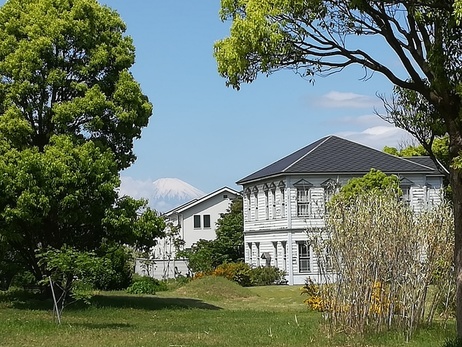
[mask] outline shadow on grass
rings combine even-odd
[[[19,309],[38,310],[52,310],[52,300],[40,293],[35,293],[23,290],[12,290],[14,291],[2,292],[0,295],[0,303],[6,304],[7,308],[8,307]]]
[[[198,299],[182,298],[161,298],[153,296],[131,296],[122,294],[120,295],[96,295],[91,298],[91,303],[90,307],[106,308],[127,308],[147,310],[176,309],[190,309],[221,310],[218,306],[212,305]],[[0,295],[0,303],[6,303],[10,308],[29,310],[52,310],[53,304],[52,300],[40,294],[36,294],[21,292],[14,292]],[[90,306],[80,301],[74,302],[74,304],[71,299],[67,301],[69,305],[64,310],[82,310]]]
[[[91,299],[92,305],[97,307],[128,308],[149,310],[172,309],[188,309],[193,308],[211,310],[221,310],[222,308],[207,303],[197,299],[183,298],[161,298],[153,296],[145,296],[139,297],[135,296],[121,295],[112,296],[96,295]]]

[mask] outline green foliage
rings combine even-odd
[[[462,338],[460,337],[456,337],[452,339],[447,339],[442,346],[443,347],[462,347]]]
[[[213,270],[205,272],[200,272],[195,274],[195,278],[201,278],[205,276],[219,276],[235,282],[245,287],[254,286],[262,286],[275,284],[283,278],[284,272],[275,267],[267,267],[261,266],[254,268],[243,262],[238,262],[234,263],[222,263]]]
[[[267,267],[259,266],[260,267],[252,268],[250,272],[251,282],[253,286],[261,286],[270,285],[274,284],[282,279],[284,275],[284,271],[278,269],[278,268],[271,266]]]
[[[16,285],[14,278],[20,276],[24,273],[24,264],[18,256],[16,252],[11,249],[4,242],[3,247],[0,241],[0,290],[6,290],[12,285]]]
[[[178,258],[188,258],[188,267],[194,272],[208,272],[213,270],[215,265],[214,254],[214,242],[209,240],[204,240],[202,239],[197,242],[193,244],[191,248],[178,252]]]
[[[58,249],[67,244],[84,251],[99,249],[103,239],[109,239],[115,243],[132,245],[136,247],[151,247],[154,243],[154,237],[160,234],[164,225],[163,219],[159,218],[156,213],[146,207],[146,202],[132,199],[128,197],[118,198],[115,190],[119,183],[116,164],[110,151],[103,151],[92,142],[76,145],[68,136],[54,136],[41,153],[35,148],[21,150],[12,149],[0,156],[0,170],[3,178],[0,182],[0,186],[4,193],[0,198],[0,217],[3,227],[1,232],[7,243],[13,245],[19,256],[26,260],[31,270],[39,280],[44,273],[43,267],[38,266],[35,253],[38,244],[44,247],[50,246]]]
[[[189,249],[181,252],[179,252],[179,256],[189,259],[189,266],[193,272],[209,272],[221,264],[229,262],[238,262],[243,260],[244,256],[244,252],[243,241],[244,243],[243,227],[242,198],[238,197],[232,201],[226,213],[221,214],[217,222],[216,236],[216,240],[200,240]]]
[[[396,193],[394,194],[401,194],[399,187],[399,180],[397,176],[393,175],[388,175],[376,169],[371,169],[370,172],[362,177],[352,178],[342,187],[339,193],[334,196],[331,203],[334,203],[340,199],[347,201],[353,199],[357,196],[367,192],[369,194],[373,192],[379,193],[390,189]]]
[[[112,271],[110,267],[110,261],[107,259],[98,257],[94,252],[80,252],[68,246],[64,246],[60,249],[56,249],[50,248],[42,250],[39,250],[37,257],[39,258],[39,265],[45,265],[47,270],[50,272],[53,280],[63,284],[67,287],[71,286],[74,279],[78,278],[82,281],[90,281],[91,278],[103,275]]]
[[[82,300],[88,304],[92,294],[94,278],[107,276],[111,274],[111,268],[109,259],[97,257],[95,253],[78,251],[68,246],[64,246],[59,249],[49,248],[39,250],[37,256],[39,260],[38,265],[43,266],[49,274],[49,278],[44,278],[42,284],[53,286],[53,291],[60,290],[56,295],[55,309],[59,312],[57,316],[60,316],[66,305],[66,300],[69,295],[76,300]],[[49,280],[53,281],[50,284]]]
[[[133,140],[140,136],[142,127],[147,125],[152,107],[129,72],[135,57],[132,39],[124,34],[126,27],[117,13],[93,0],[72,0],[63,2],[58,0],[20,0],[6,2],[0,10],[0,63],[2,113],[7,116],[0,119],[0,129],[7,142],[20,149],[31,146],[41,149],[48,144],[52,135],[67,134],[80,141],[93,141],[114,152],[118,170],[131,165],[135,157],[132,151]]]
[[[192,278],[187,276],[186,276],[179,275],[174,278],[172,278],[165,280],[168,290],[175,290],[182,287],[188,283],[192,280]]]
[[[10,285],[10,286],[14,288],[27,289],[37,286],[37,282],[33,274],[29,271],[21,269],[12,279]]]
[[[462,18],[462,1],[460,0],[455,0],[454,3],[454,11],[456,18],[458,24],[460,25]]]
[[[215,57],[217,61],[219,74],[226,79],[227,84],[239,89],[241,84],[254,81],[259,74],[267,75],[283,69],[290,69],[311,81],[314,75],[323,76],[339,72],[352,65],[360,66],[366,70],[364,78],[374,73],[380,73],[400,89],[394,91],[398,96],[398,114],[404,115],[402,127],[415,129],[413,133],[428,152],[434,137],[448,135],[450,144],[448,162],[452,166],[444,173],[450,181],[454,206],[462,206],[462,186],[460,178],[462,174],[462,131],[460,125],[462,121],[462,75],[461,52],[462,43],[461,0],[449,1],[421,1],[401,0],[388,2],[359,0],[312,0],[308,1],[288,0],[222,0],[220,13],[221,19],[231,21],[230,36],[215,43]],[[377,42],[385,43],[385,49],[392,53],[403,69],[395,69],[390,63],[389,55],[379,53],[374,47]],[[462,254],[462,223],[455,223],[456,254]],[[455,266],[458,292],[462,286],[462,257],[456,256]],[[457,305],[458,335],[462,337],[462,296],[458,295]],[[454,218],[458,222],[462,217],[462,210],[456,207]],[[390,111],[394,111],[395,105],[391,105]],[[400,96],[404,102],[399,102]]]
[[[432,147],[432,151],[438,160],[443,164],[446,169],[451,167],[449,156],[449,139],[448,135],[443,137],[438,137],[433,140]],[[416,145],[410,145],[406,147],[399,149],[392,147],[385,146],[383,149],[383,152],[397,156],[402,157],[425,156],[429,155],[428,151],[420,144]]]
[[[152,112],[152,106],[129,71],[134,61],[134,49],[131,38],[125,35],[126,26],[117,13],[95,0],[8,0],[0,9],[0,189],[0,249],[5,248],[12,255],[0,260],[0,282],[6,282],[10,275],[2,270],[2,262],[15,260],[33,273],[37,281],[61,268],[66,261],[56,264],[57,259],[71,254],[64,249],[76,251],[75,265],[85,265],[77,255],[94,253],[104,259],[107,243],[116,248],[125,244],[143,250],[153,246],[155,237],[160,236],[164,227],[163,219],[147,207],[146,201],[118,196],[119,172],[134,163],[133,141],[139,137]],[[51,253],[43,254],[40,263],[35,253],[36,248],[57,250],[58,258],[51,257]],[[66,272],[67,277],[72,270],[75,276],[85,270],[70,267]],[[100,286],[113,286],[108,278],[100,278]],[[61,286],[68,287],[65,278],[60,278]]]
[[[127,293],[132,294],[148,294],[152,295],[156,294],[156,292],[160,291],[164,291],[168,290],[168,285],[164,282],[148,276],[142,276],[138,277],[135,277],[132,284],[127,288]]]
[[[217,276],[224,277],[241,285],[245,287],[253,285],[252,278],[252,271],[251,267],[247,264],[243,262],[238,262],[236,263],[225,263],[218,266],[215,270],[211,272],[212,275]]]
[[[217,222],[216,237],[214,242],[215,246],[216,258],[217,256],[216,262],[222,263],[229,262],[235,262],[243,260],[244,256],[244,247],[243,245],[244,241],[243,230],[244,226],[243,221],[243,201],[241,196],[237,196],[231,203],[226,213],[222,213]]]
[[[111,271],[99,276],[94,279],[93,283],[94,289],[105,290],[119,290],[126,289],[132,282],[132,278],[134,274],[134,266],[133,251],[126,246],[114,244],[115,245],[104,245],[98,250],[98,254],[110,261],[110,265]]]

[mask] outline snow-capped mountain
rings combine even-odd
[[[203,192],[189,184],[177,178],[161,178],[152,182],[153,192],[152,198],[156,199],[160,199],[165,198],[183,200],[188,200],[200,197],[206,194]]]
[[[146,180],[137,180],[127,176],[121,176],[120,195],[128,195],[134,198],[143,198],[148,199],[150,207],[155,209],[160,212],[166,212],[189,201],[205,195],[205,193],[189,184],[177,178],[161,178],[154,181]]]

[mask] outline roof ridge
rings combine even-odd
[[[297,163],[318,148],[333,136],[334,135],[330,135],[324,138],[319,144],[309,151],[292,163],[282,170],[282,172],[284,172]]]
[[[193,206],[194,205],[201,203],[217,195],[223,191],[228,191],[233,194],[238,195],[239,195],[239,192],[233,189],[226,186],[223,187],[218,189],[212,192],[201,197],[195,199],[190,202],[178,207],[176,210],[178,211],[182,211]]]

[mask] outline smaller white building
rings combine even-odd
[[[167,224],[166,233],[166,237],[158,240],[158,244],[154,247],[151,260],[136,259],[135,273],[142,275],[147,275],[159,279],[172,278],[178,275],[188,275],[189,271],[186,260],[182,259],[177,259],[177,251],[190,248],[194,244],[202,239],[207,240],[212,240],[216,238],[216,224],[222,213],[226,213],[231,203],[240,193],[228,187],[224,187],[209,194],[172,209],[164,214]]]

